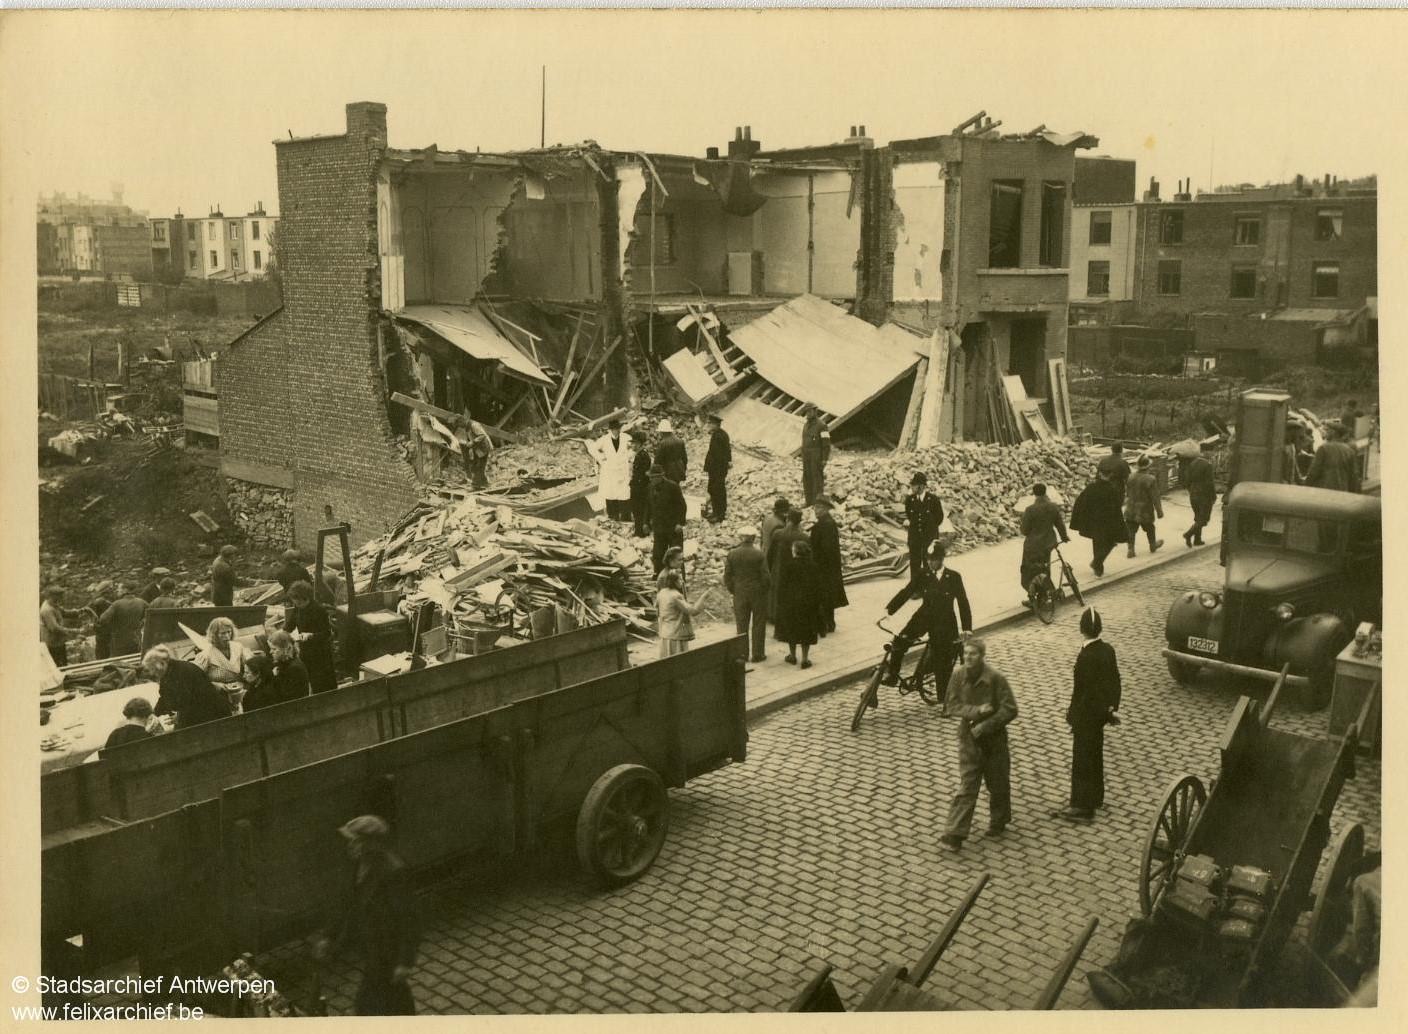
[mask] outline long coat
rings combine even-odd
[[[1066,714],[1066,721],[1074,727],[1102,726],[1107,724],[1111,713],[1119,709],[1121,697],[1121,681],[1114,648],[1099,638],[1087,642],[1078,654],[1074,669],[1073,692]]]
[[[629,438],[621,434],[614,440],[609,432],[587,446],[589,452],[598,465],[599,489],[604,499],[615,501],[625,501],[631,498],[632,463],[633,455]]]
[[[667,477],[682,484],[686,477],[688,461],[687,451],[684,442],[670,431],[662,434],[656,445],[654,461],[663,469]]]
[[[1196,521],[1205,524],[1210,520],[1212,506],[1216,498],[1215,474],[1212,464],[1204,457],[1200,455],[1190,460],[1180,475],[1188,490],[1190,504]]]
[[[176,728],[181,729],[206,722],[227,717],[231,714],[231,705],[225,693],[215,687],[200,668],[189,662],[171,659],[159,683],[159,696],[154,710],[156,714],[176,713]]]
[[[822,606],[833,609],[848,606],[848,600],[844,589],[842,556],[840,546],[839,529],[833,518],[828,515],[817,519],[810,531],[810,539],[814,560],[819,574]]]
[[[650,490],[651,521],[655,536],[673,537],[676,527],[685,525],[687,517],[687,505],[679,484],[667,476],[652,480]]]
[[[378,852],[359,866],[342,921],[333,941],[335,950],[354,942],[360,948],[362,980],[356,999],[355,1009],[358,1015],[407,1015],[414,1012],[413,996],[408,982],[393,982],[391,978],[397,966],[412,967],[416,961],[420,937],[417,905],[405,864],[392,852]]]
[[[712,432],[703,467],[706,473],[719,476],[725,475],[730,468],[732,460],[730,436],[720,427]]]
[[[1059,543],[1067,541],[1068,537],[1060,508],[1047,497],[1040,497],[1024,510],[1020,523],[1020,531],[1024,537],[1023,562],[1046,562],[1051,550]]]
[[[760,540],[759,545],[766,559],[771,557],[771,542],[776,533],[786,526],[786,522],[774,512],[770,512],[765,517],[760,527]]]
[[[782,565],[792,558],[792,543],[806,540],[806,534],[797,526],[786,524],[772,535],[766,560],[768,569],[772,576],[769,601],[769,615],[776,623],[778,612],[779,591],[781,582],[780,574]]]
[[[783,559],[779,576],[774,580],[777,586],[776,637],[790,644],[812,645],[816,643],[820,629],[820,612],[823,588],[820,573],[812,559],[798,557],[788,557]]]
[[[1077,498],[1073,506],[1070,521],[1071,529],[1096,542],[1111,542],[1118,543],[1127,541],[1127,532],[1121,508],[1121,494],[1119,486],[1115,481],[1098,479],[1089,483]]]
[[[321,604],[311,602],[302,607],[289,607],[285,622],[285,632],[299,631],[312,634],[310,638],[300,643],[300,657],[307,670],[312,691],[316,693],[336,689],[337,685],[331,626],[327,613]]]
[[[1353,447],[1342,441],[1326,442],[1316,453],[1307,480],[1309,486],[1341,491],[1358,492],[1360,487],[1360,477],[1358,459]]]

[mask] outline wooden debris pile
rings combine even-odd
[[[359,587],[370,584],[374,570],[378,570],[377,588],[400,588],[408,607],[431,600],[444,612],[450,633],[468,637],[506,628],[511,619],[516,628],[538,627],[544,611],[567,615],[566,623],[591,624],[623,618],[637,636],[654,636],[654,579],[640,552],[630,542],[591,522],[541,519],[503,505],[490,507],[471,499],[422,503],[410,512],[391,533],[361,546],[353,556],[354,576]]]

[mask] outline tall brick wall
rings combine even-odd
[[[241,465],[293,469],[289,453],[297,418],[291,402],[288,363],[287,319],[283,310],[278,310],[221,350],[214,366],[214,387],[220,399],[220,447],[222,462],[228,471]]]
[[[1290,226],[1289,306],[1294,307],[1356,308],[1363,305],[1368,296],[1377,296],[1377,198],[1338,198],[1331,197],[1296,202]],[[1339,296],[1334,300],[1314,298],[1312,288],[1312,270],[1314,262],[1326,260],[1339,262]],[[1343,213],[1343,234],[1339,241],[1315,241],[1316,214],[1319,209],[1340,209]]]
[[[377,325],[380,295],[375,177],[386,146],[386,108],[379,103],[347,104],[347,133],[340,136],[276,142],[281,219],[279,226],[290,403],[295,419],[288,449],[294,472],[294,521],[298,543],[305,547],[314,545],[316,529],[331,519],[350,522],[357,541],[385,532],[418,498],[411,469],[396,450],[379,379]]]

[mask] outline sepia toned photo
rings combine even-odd
[[[1402,142],[1392,141],[1401,15],[1334,11],[508,11],[23,12],[0,17],[3,134],[9,570],[19,590],[5,610],[8,729],[39,746],[14,748],[6,857],[20,867],[5,933],[10,1020],[1013,1011],[1097,1012],[1298,1009],[1297,1017],[1381,1017],[1385,569],[1381,487],[1392,448],[1391,348],[1380,366],[1380,285],[1393,283],[1378,193],[1401,192]],[[1348,69],[1297,72],[1325,51],[1358,54]]]

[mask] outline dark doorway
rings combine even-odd
[[[1010,340],[1007,373],[1019,375],[1029,398],[1043,398],[1045,379],[1043,375],[1046,327],[1044,319],[1018,319],[1012,321],[1010,327]]]

